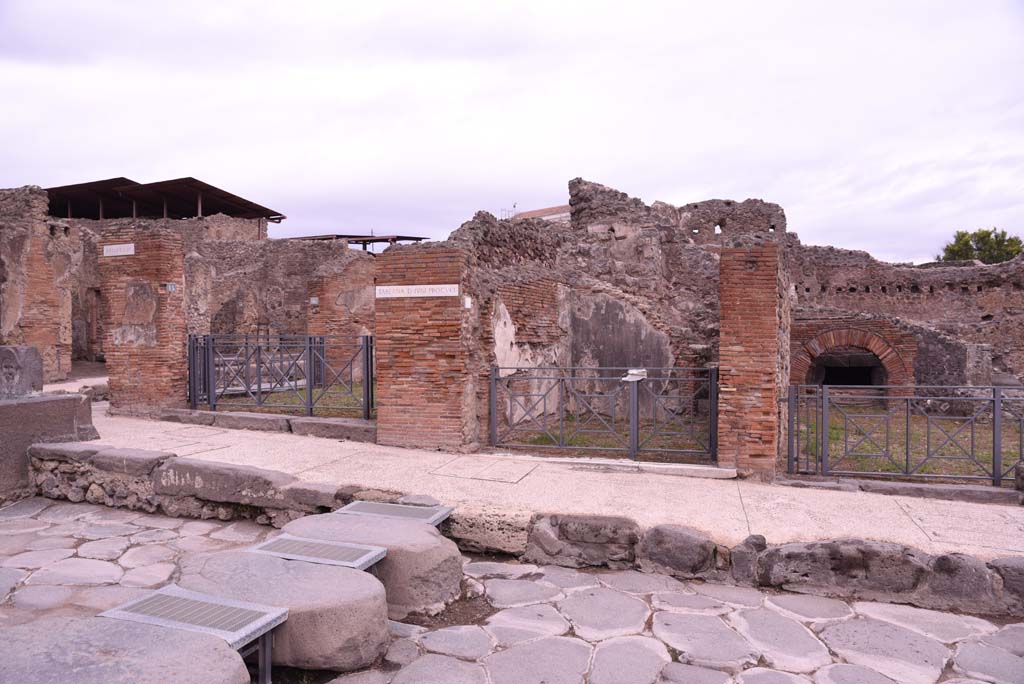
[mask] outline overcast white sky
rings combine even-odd
[[[342,2],[114,1],[0,0],[0,187],[64,184],[124,175],[141,182],[192,175],[289,215],[271,237],[329,232],[397,232],[443,238],[477,210],[528,209],[565,203],[567,180],[580,175],[643,198],[679,204],[709,198],[759,198],[780,203],[804,242],[864,249],[889,260],[928,260],[956,228],[998,227],[1024,234],[1024,2],[985,0],[749,2]]]

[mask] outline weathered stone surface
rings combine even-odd
[[[28,449],[29,456],[41,460],[65,463],[82,463],[87,462],[89,458],[99,451],[113,448],[96,442],[54,442],[52,443],[38,443],[31,445]]]
[[[605,566],[615,568],[631,566],[634,559],[634,546],[640,537],[639,525],[627,518],[607,516],[543,516],[535,519],[530,528],[524,560],[531,562],[572,567]]]
[[[48,618],[6,629],[0,643],[0,681],[24,684],[52,684],[56,682],[73,682],[77,684],[110,684],[114,682],[131,682],[135,684],[164,684],[172,681],[176,684],[249,684],[249,676],[241,657],[222,640],[215,636],[131,622],[101,618],[78,619]]]
[[[52,564],[76,554],[73,549],[48,549],[50,550],[29,551],[15,555],[5,559],[0,563],[0,567],[4,567],[28,569],[35,569]]]
[[[55,586],[25,586],[15,592],[11,599],[15,606],[21,609],[43,611],[52,609],[67,603],[73,594],[73,590],[67,587]]]
[[[714,569],[716,546],[707,536],[695,529],[678,525],[660,525],[651,528],[645,532],[636,549],[636,561],[640,568],[647,572],[657,572],[685,578],[700,577]]]
[[[480,665],[464,662],[450,657],[433,654],[428,654],[421,657],[400,671],[392,680],[392,684],[486,684],[486,677],[483,669]]]
[[[506,579],[488,579],[484,583],[487,599],[495,608],[510,608],[557,600],[563,596],[562,592],[555,586],[535,581]]]
[[[27,346],[0,346],[0,400],[12,399],[25,396],[43,390],[43,368],[41,355],[35,347]]]
[[[932,684],[938,679],[950,655],[949,650],[939,642],[901,627],[873,619],[853,619],[827,626],[819,636],[833,652],[850,663],[873,669],[899,682],[909,684]]]
[[[883,600],[896,594],[904,594],[915,591],[930,568],[930,556],[915,549],[896,544],[859,540],[839,540],[835,541],[787,544],[767,549],[761,556],[759,562],[759,583],[763,585],[826,595]]]
[[[287,485],[283,489],[285,507],[300,510],[315,512],[328,512],[337,508],[342,504],[338,486],[325,483],[314,483],[298,480]]]
[[[239,521],[220,528],[208,534],[211,539],[233,542],[246,543],[256,542],[266,534],[266,527],[257,524],[250,521]]]
[[[67,586],[88,586],[117,583],[123,575],[123,570],[113,563],[97,560],[78,558],[67,558],[37,571],[27,580],[28,584],[62,585]]]
[[[274,664],[310,669],[348,671],[368,666],[384,653],[388,642],[387,619],[384,588],[378,580],[368,573],[340,567],[289,561],[272,556],[235,551],[228,551],[205,556],[198,555],[183,558],[178,584],[183,588],[240,600],[289,608],[288,620],[275,631]]]
[[[809,673],[832,662],[831,656],[825,646],[803,625],[767,608],[750,609],[731,614],[728,621],[749,643],[762,652],[764,660],[771,667],[797,673]]]
[[[41,497],[31,497],[0,508],[0,520],[7,520],[19,518],[27,518],[36,515],[52,504],[52,501]]]
[[[982,503],[1018,505],[1020,501],[1020,493],[1013,490],[993,487],[985,485],[955,484],[946,485],[930,483],[918,483],[872,480],[862,480],[857,482],[862,491],[892,495]]]
[[[282,492],[284,487],[294,481],[293,477],[279,472],[244,466],[182,458],[176,458],[166,462],[157,468],[153,476],[155,494],[170,496],[191,496],[210,501],[235,503],[273,508],[283,508],[284,496]]]
[[[135,476],[148,476],[155,468],[168,459],[176,458],[173,453],[167,452],[126,448],[102,449],[88,458],[93,467],[104,471]]]
[[[601,584],[616,590],[632,594],[643,595],[655,592],[674,591],[685,591],[687,586],[667,575],[644,573],[628,570],[627,571],[607,572],[594,575]]]
[[[336,418],[298,417],[289,419],[291,431],[296,434],[330,439],[376,443],[376,422],[371,420],[365,420],[350,418]]]
[[[213,425],[217,413],[206,411],[194,411],[186,409],[180,409],[168,408],[161,411],[158,418],[163,421],[209,426]]]
[[[896,684],[893,680],[875,671],[863,666],[842,663],[827,666],[815,673],[814,684]]]
[[[145,531],[134,534],[130,537],[131,544],[147,544],[171,541],[179,538],[178,534],[175,530],[159,529],[146,529]]]
[[[650,612],[648,605],[639,599],[605,588],[594,588],[577,591],[561,602],[557,606],[562,615],[570,621],[577,636],[590,641],[598,641],[614,637],[638,634],[642,632]]]
[[[22,569],[10,568],[0,568],[0,604],[4,601],[9,593],[12,592],[18,583],[28,576],[28,572]]]
[[[694,583],[690,585],[696,593],[739,607],[759,607],[763,604],[765,597],[763,593],[755,589],[717,584]]]
[[[40,532],[50,527],[49,523],[38,520],[30,519],[13,519],[15,520],[0,521],[0,536],[9,535],[18,535],[36,532]]]
[[[484,626],[500,646],[508,646],[523,641],[550,636],[560,636],[569,631],[570,625],[554,607],[547,603],[503,610],[488,618]]]
[[[988,621],[974,617],[923,609],[897,604],[858,602],[854,604],[855,610],[863,616],[895,624],[944,643],[951,643],[974,636],[994,633],[998,628]]]
[[[589,679],[589,684],[621,684],[625,682],[632,684],[653,684],[666,664],[670,662],[671,658],[664,644],[655,639],[641,636],[629,636],[613,638],[602,642],[595,647]]]
[[[761,535],[750,535],[740,544],[730,549],[730,571],[734,580],[739,583],[749,585],[757,583],[757,560],[759,556],[767,547],[767,543],[765,537]]]
[[[412,505],[428,507],[435,507],[443,504],[432,496],[421,494],[415,495],[405,495],[399,498],[397,503],[405,505]]]
[[[997,632],[983,636],[981,639],[986,644],[1000,648],[1020,657],[1024,657],[1024,623],[1006,625]]]
[[[826,623],[848,618],[853,615],[853,610],[844,602],[819,596],[795,594],[784,594],[766,597],[766,605],[791,618],[805,622],[816,623]]]
[[[399,639],[392,642],[383,658],[386,665],[396,666],[401,667],[409,664],[421,656],[418,645],[411,639]]]
[[[389,619],[387,622],[389,633],[393,638],[400,639],[414,637],[427,631],[427,628],[417,625],[404,623]]]
[[[363,670],[365,671],[342,675],[331,680],[326,684],[391,684],[393,673],[380,670]]]
[[[670,647],[679,651],[679,662],[725,670],[734,673],[757,663],[760,653],[725,624],[719,617],[700,615],[688,615],[665,612],[659,612],[654,615],[653,633]]]
[[[737,678],[738,684],[809,684],[810,680],[804,677],[786,672],[758,667],[743,671]]]
[[[591,654],[591,648],[583,641],[564,637],[550,637],[515,646],[487,657],[484,662],[493,684],[578,684],[587,670]]]
[[[71,600],[74,605],[91,609],[96,612],[101,612],[118,606],[147,594],[148,590],[140,588],[131,588],[118,585],[105,585],[76,590]]]
[[[118,562],[124,568],[129,569],[172,560],[176,555],[175,551],[165,546],[157,544],[150,544],[132,548],[122,555]]]
[[[1024,608],[1024,556],[1014,556],[995,559],[987,565],[997,572],[1002,579],[1005,593],[1010,601],[1015,604],[1018,615]]]
[[[661,674],[660,683],[671,684],[730,684],[732,678],[727,674],[721,671],[674,662],[666,665]]]
[[[931,607],[946,609],[962,609],[969,608],[976,611],[997,612],[1003,610],[1003,601],[998,597],[993,575],[981,560],[964,554],[947,554],[935,557],[931,565],[931,572],[926,576],[918,592],[918,600],[922,599]]]
[[[953,664],[954,670],[967,676],[998,684],[1019,684],[1024,681],[1024,659],[1007,651],[977,641],[967,641],[958,645]]]
[[[578,589],[598,586],[599,582],[596,575],[582,572],[568,568],[556,566],[544,566],[539,570],[544,580],[561,588],[566,592],[570,592]]]
[[[455,544],[442,536],[434,527],[425,524],[355,515],[323,514],[298,519],[285,525],[283,532],[302,537],[368,544],[385,547],[388,555],[373,567],[373,571],[387,589],[389,616],[393,619],[401,619],[411,613],[437,613],[458,596],[461,590],[462,570],[462,558]]]
[[[730,612],[733,608],[728,605],[709,597],[696,594],[690,594],[678,592],[663,592],[652,595],[651,599],[653,607],[657,610],[666,610],[674,612],[718,615]]]
[[[539,568],[535,565],[529,564],[486,562],[472,562],[465,565],[464,570],[466,575],[477,578],[494,577],[508,579],[515,579],[537,573]]]
[[[98,523],[100,524],[86,524],[77,531],[72,532],[71,536],[84,539],[95,540],[116,536],[120,536],[131,535],[141,530],[135,525],[114,523],[110,524]]]
[[[267,414],[244,412],[234,412],[216,411],[214,415],[214,427],[229,429],[240,429],[277,432],[290,432],[289,420],[286,416],[274,414]]]
[[[32,539],[23,547],[27,550],[41,550],[61,548],[73,548],[80,542],[72,537],[65,537],[39,536],[37,537],[29,537]],[[3,547],[3,538],[0,538],[0,547]],[[5,554],[5,551],[0,550],[0,554]]]
[[[145,588],[151,588],[160,586],[168,582],[176,569],[176,564],[169,562],[161,562],[134,568],[127,571],[122,577],[119,583],[124,587]]]
[[[481,627],[473,625],[464,625],[445,628],[424,634],[420,639],[420,643],[427,651],[469,660],[477,660],[489,654],[492,650],[493,646],[491,638]]]

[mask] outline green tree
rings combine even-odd
[[[939,261],[978,260],[987,264],[999,263],[1013,258],[1022,253],[1024,246],[1020,237],[1008,235],[1006,230],[991,229],[979,229],[972,232],[960,230],[955,233],[952,241],[946,244],[943,249],[943,253],[935,257]]]

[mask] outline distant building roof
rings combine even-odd
[[[123,177],[49,188],[50,215],[93,219],[143,216],[149,217],[184,218],[220,213],[239,218],[263,218],[277,223],[286,218],[283,214],[194,178],[188,177],[143,184]]]
[[[570,211],[570,205],[566,204],[545,208],[516,213],[513,218],[537,218],[550,219],[554,217],[560,217],[564,215],[568,218]]]

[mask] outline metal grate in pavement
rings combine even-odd
[[[454,509],[450,507],[440,506],[420,506],[364,501],[355,501],[333,512],[337,514],[349,514],[400,519],[426,523],[436,526],[448,518]]]
[[[268,554],[287,559],[347,567],[364,570],[386,557],[386,549],[381,547],[345,542],[307,539],[287,534],[281,534],[249,549],[252,552]]]

